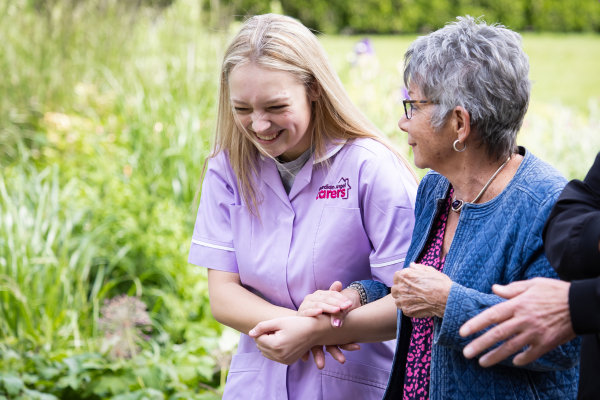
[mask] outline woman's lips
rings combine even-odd
[[[266,142],[270,142],[275,140],[283,131],[284,130],[280,130],[271,134],[259,134],[255,132],[255,136],[261,141]]]

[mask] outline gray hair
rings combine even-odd
[[[415,85],[422,93],[426,99],[438,103],[430,121],[436,130],[440,128],[453,108],[460,105],[470,113],[471,126],[479,136],[489,155],[498,158],[507,156],[513,152],[516,146],[516,137],[528,107],[531,83],[528,78],[529,66],[528,57],[523,51],[519,34],[499,24],[487,25],[483,20],[467,16],[462,17],[438,30],[415,40],[405,54],[404,81],[406,86]]]

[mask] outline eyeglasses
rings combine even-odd
[[[414,106],[415,102],[417,104],[437,104],[437,102],[426,100],[403,100],[403,104],[406,118],[411,119],[413,115]],[[411,106],[407,108],[407,104]]]

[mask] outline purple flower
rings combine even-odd
[[[357,55],[361,55],[365,54],[370,55],[374,55],[375,51],[373,46],[369,38],[363,38],[355,44],[354,49],[355,54]]]
[[[401,92],[403,99],[409,100],[410,98],[410,96],[407,89],[408,88],[402,87]]]

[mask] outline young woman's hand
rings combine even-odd
[[[342,364],[345,363],[346,359],[345,356],[341,350],[352,351],[360,350],[360,345],[356,343],[348,343],[350,344],[338,345],[330,345],[324,346],[326,351],[337,361]],[[322,345],[317,345],[313,346],[310,352],[305,353],[301,358],[304,361],[308,361],[310,354],[312,351],[313,359],[318,369],[323,369],[325,365],[325,357]]]
[[[249,331],[249,336],[254,339],[258,348],[264,356],[272,360],[288,365],[292,364],[305,355],[315,345],[309,340],[315,338],[314,334],[318,327],[318,319],[311,317],[290,316],[278,318],[261,322]]]
[[[329,314],[332,327],[341,327],[346,314],[350,311],[360,306],[360,298],[358,292],[353,289],[346,289],[342,290],[342,284],[338,281],[334,281],[328,290],[319,290],[306,296],[303,301],[298,310],[298,316],[313,317],[322,314]]]
[[[318,329],[323,327],[325,316],[320,316],[316,318],[308,317],[294,316],[290,317],[283,317],[261,322],[249,332],[249,336],[253,337],[259,349],[264,356],[272,360],[288,365],[293,363],[301,358],[307,362],[311,351],[316,365],[321,370],[325,364],[325,359],[322,345],[314,345],[314,342],[318,342]],[[340,345],[331,345],[325,346],[325,350],[330,353],[335,360],[341,363],[346,361],[341,349],[349,351],[360,350],[360,345],[353,343]],[[311,343],[308,338],[313,339]]]

